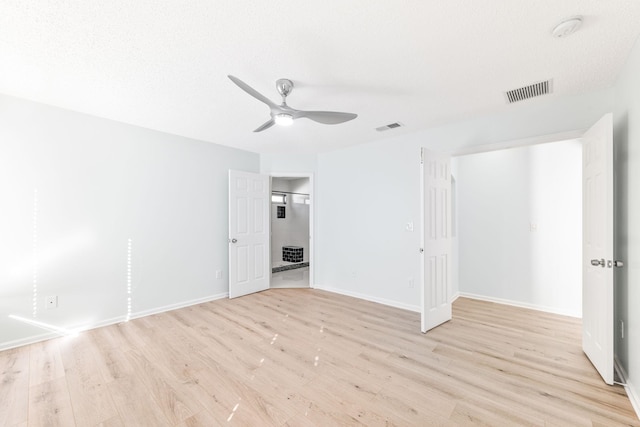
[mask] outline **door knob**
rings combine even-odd
[[[231,239],[229,239],[229,242],[232,243],[237,243],[237,239],[235,238]]]
[[[592,259],[591,261],[591,265],[596,266],[606,267],[605,266],[605,260],[603,259],[598,260],[596,259]]]
[[[623,262],[621,261],[613,261],[613,265],[614,267],[618,267],[619,268],[624,266]]]

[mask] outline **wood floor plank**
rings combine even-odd
[[[307,384],[301,392],[301,398],[308,402],[303,413],[306,419],[317,425],[385,425],[390,424],[390,415],[371,404],[378,392],[361,386],[362,382],[353,379],[347,379],[336,377],[323,376],[319,377]]]
[[[58,347],[60,340],[51,340],[32,344],[30,347],[30,387],[64,377],[64,368],[60,356]]]
[[[12,426],[27,422],[29,395],[29,379],[30,353],[28,347],[22,347],[0,352],[0,425],[5,426]]]
[[[71,401],[65,377],[49,380],[30,387],[30,392],[28,418],[28,426],[67,427],[71,427],[76,425],[73,413]]]
[[[450,420],[461,425],[471,425],[494,426],[508,425],[531,426],[546,426],[544,420],[540,419],[526,419],[518,416],[513,412],[506,414],[496,411],[496,408],[479,406],[466,402],[459,402],[456,406],[450,418]]]
[[[100,369],[98,363],[100,363],[99,352],[92,339],[91,334],[84,334],[74,339],[59,344],[59,349],[65,370],[65,376],[71,399],[73,403],[73,412],[77,424],[90,426],[99,425],[119,415],[113,403]]]
[[[125,425],[119,415],[118,415],[106,420],[105,420],[97,424],[96,427],[125,427]]]
[[[170,421],[163,415],[163,409],[157,403],[150,394],[148,389],[143,385],[135,375],[120,378],[111,382],[107,386],[122,421],[125,426],[157,427],[171,425]]]
[[[411,425],[638,426],[640,422],[621,386],[606,386],[581,350],[581,323],[577,319],[460,297],[453,305],[453,319],[426,334],[420,333],[420,314],[328,292],[308,289],[276,289],[231,300],[214,301],[85,332],[73,340],[62,338],[0,353],[0,399],[0,425],[53,426],[57,425],[162,426],[258,425],[262,426],[365,425],[404,426]]]
[[[251,380],[236,376],[233,365],[219,365],[200,374],[197,385],[206,393],[200,393],[195,396],[222,424],[232,420],[240,425],[281,425],[293,415],[287,412],[289,408],[282,408],[270,394],[256,391]]]
[[[219,425],[220,421],[215,418],[209,411],[204,410],[192,416],[185,420],[181,423],[176,426],[178,427],[207,427]]]
[[[155,360],[149,360],[140,353],[135,350],[127,351],[127,357],[136,372],[136,379],[142,383],[149,394],[153,399],[171,425],[177,424],[194,415],[205,408],[192,400],[185,397],[181,390],[181,385],[167,374],[167,370],[163,367],[157,364]]]

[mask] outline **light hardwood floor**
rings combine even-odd
[[[64,337],[0,353],[0,425],[17,426],[238,426],[431,425],[640,426],[622,387],[604,385],[580,349],[580,321],[571,318],[462,298],[454,302],[454,319],[427,334],[419,333],[419,314],[321,291],[306,289],[276,289],[232,300],[220,300],[86,332],[75,338]]]

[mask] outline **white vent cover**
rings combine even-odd
[[[516,89],[510,90],[505,93],[508,103],[512,103],[535,97],[551,93],[552,89],[552,80],[548,80],[536,83],[523,87]]]
[[[384,126],[378,127],[375,129],[380,132],[385,131],[392,129],[393,129],[405,126],[401,123],[399,122],[395,122]]]

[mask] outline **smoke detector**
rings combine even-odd
[[[557,38],[562,38],[570,35],[579,29],[582,23],[582,16],[577,16],[565,20],[558,24],[552,31],[552,35]]]

